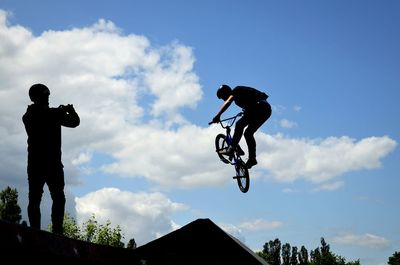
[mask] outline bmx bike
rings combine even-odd
[[[234,166],[236,174],[232,179],[236,179],[239,188],[244,194],[248,191],[250,186],[250,182],[248,169],[245,164],[241,157],[244,153],[238,144],[237,146],[232,154],[225,154],[220,152],[230,147],[232,143],[231,128],[235,122],[237,118],[243,115],[243,112],[241,112],[236,115],[232,117],[225,119],[219,121],[222,128],[227,132],[224,134],[221,133],[216,136],[215,141],[215,145],[217,154],[221,161],[226,164],[230,164]],[[213,123],[214,122],[209,122],[209,125]]]

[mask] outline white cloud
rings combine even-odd
[[[236,225],[234,224],[230,224],[222,223],[218,224],[224,231],[233,236],[239,240],[244,243],[246,242],[245,234],[248,234],[248,232],[254,232],[259,233],[263,231],[267,231],[277,229],[283,226],[283,223],[279,221],[271,221],[260,219],[254,219],[250,220],[247,220],[241,223]]]
[[[350,171],[372,169],[377,168],[381,166],[381,159],[393,151],[397,144],[394,140],[386,136],[380,137],[370,137],[362,139],[358,141],[349,137],[329,137],[325,139],[299,139],[287,138],[279,134],[274,136],[263,134],[258,134],[258,145],[262,151],[258,157],[259,166],[269,171],[274,179],[279,181],[290,182],[299,179],[303,179],[315,183],[329,182],[334,178]]]
[[[368,233],[360,235],[358,235],[351,233],[346,233],[348,234],[344,234],[334,237],[331,241],[338,244],[350,245],[379,249],[385,248],[389,246],[389,240],[383,237],[376,235]]]
[[[282,119],[279,123],[282,128],[289,129],[297,126],[297,123],[292,121],[290,121],[286,119]]]
[[[172,218],[175,213],[188,209],[187,206],[181,203],[173,202],[163,194],[158,192],[149,193],[143,192],[134,193],[126,191],[122,191],[116,188],[105,188],[89,193],[79,198],[75,198],[78,223],[82,223],[88,220],[94,212],[96,218],[100,223],[104,223],[110,220],[114,226],[119,225],[124,233],[126,243],[129,239],[134,238],[138,245],[146,243],[170,232],[177,228],[176,224],[173,222]]]
[[[344,186],[344,182],[342,181],[337,181],[335,182],[329,183],[325,183],[315,188],[314,191],[334,191],[338,189],[343,187]]]
[[[276,229],[282,226],[283,224],[282,222],[278,221],[270,221],[259,219],[254,219],[256,220],[251,220],[243,222],[242,223],[238,225],[238,227],[244,230],[253,231],[259,231]]]
[[[171,46],[165,47],[165,53],[168,57],[160,64],[159,64],[146,74],[145,81],[153,94],[157,95],[158,99],[152,104],[152,114],[158,116],[165,112],[169,114],[174,113],[177,108],[186,106],[194,108],[202,96],[202,91],[198,83],[199,81],[198,77],[193,72],[194,57],[191,48],[180,45],[174,42]]]
[[[119,146],[119,150],[113,154],[118,159],[115,163],[104,166],[104,170],[111,173],[127,176],[144,176],[156,184],[164,186],[185,187],[220,185],[230,179],[225,172],[229,169],[233,170],[220,162],[215,154],[214,137],[217,134],[214,128],[205,129],[192,125],[185,125],[176,130],[170,130],[158,129],[147,126],[141,126],[137,128],[130,133],[124,133],[118,137],[112,145]],[[139,156],[133,154],[143,154]]]
[[[92,154],[87,152],[83,152],[79,154],[77,158],[72,160],[71,162],[74,166],[78,166],[89,162],[92,158]]]
[[[222,224],[218,224],[219,227],[227,233],[244,243],[246,242],[245,236],[243,235],[242,231],[238,226],[231,224],[226,224],[220,223]]]
[[[295,105],[294,107],[293,105],[293,110],[296,112],[300,112],[302,109],[302,107],[297,105]]]

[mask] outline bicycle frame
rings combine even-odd
[[[243,112],[241,112],[236,115],[232,117],[225,119],[219,121],[221,127],[226,130],[226,134],[219,134],[216,136],[215,143],[217,153],[221,161],[227,164],[230,164],[234,166],[236,175],[232,178],[236,180],[240,190],[245,194],[249,189],[250,182],[248,170],[243,161],[240,153],[239,155],[238,150],[234,150],[233,154],[230,155],[220,154],[219,151],[232,145],[233,139],[231,135],[231,128],[235,122],[237,118],[243,115]],[[208,123],[211,124],[212,122]]]
[[[219,122],[222,128],[224,128],[226,131],[226,137],[225,139],[228,145],[230,146],[232,143],[233,139],[231,135],[231,128],[234,124],[237,118],[243,115],[243,112],[241,112],[236,115],[232,117],[224,119]],[[241,159],[240,156],[237,155],[235,150],[235,152],[233,156],[233,163],[231,159],[229,160],[231,165],[236,165],[239,159]],[[227,122],[225,125],[224,122]]]

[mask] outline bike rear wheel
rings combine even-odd
[[[217,154],[222,162],[229,164],[230,162],[229,155],[220,154],[219,151],[220,151],[229,147],[228,143],[226,141],[226,135],[222,134],[218,134],[215,139],[215,145]]]
[[[235,166],[236,174],[237,175],[233,178],[237,180],[237,183],[240,190],[244,193],[246,193],[249,189],[250,185],[250,181],[249,174],[248,170],[244,162],[240,159],[236,162]]]

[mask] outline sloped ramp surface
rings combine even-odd
[[[134,254],[138,256],[142,264],[151,265],[159,264],[168,265],[261,265],[269,265],[265,261],[238,240],[226,233],[209,219],[198,219],[183,227],[136,249]]]
[[[0,264],[42,264],[73,265],[93,265],[130,264],[134,265],[141,264],[135,258],[134,250],[100,245],[56,235],[52,233],[19,225],[6,222],[0,220],[0,255],[1,259]]]
[[[160,238],[150,242],[134,250],[100,245],[56,235],[52,233],[6,222],[0,220],[0,255],[2,260],[9,264],[38,264],[77,265],[81,264],[90,265],[100,264],[159,265],[266,265],[268,264],[238,240],[226,233],[209,219],[197,219],[187,225]]]

